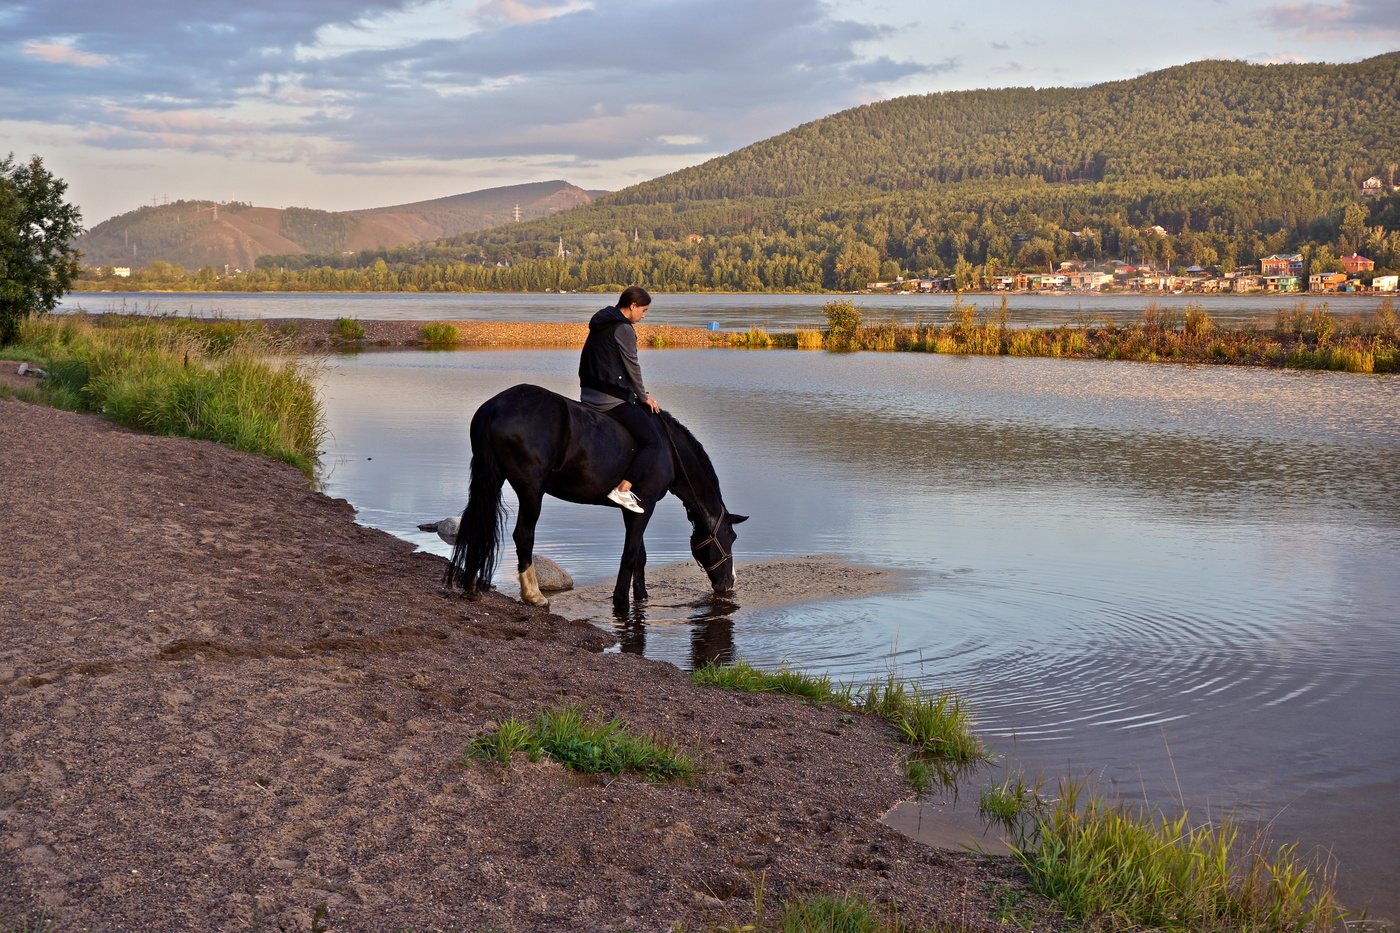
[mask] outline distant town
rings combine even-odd
[[[1341,257],[1342,271],[1304,275],[1304,256],[1296,254],[1275,254],[1262,258],[1257,268],[1252,265],[1225,272],[1193,266],[1179,272],[1158,270],[1115,260],[1099,265],[1072,260],[1061,262],[1056,273],[1022,273],[993,276],[984,282],[986,290],[1023,292],[1116,291],[1214,294],[1219,293],[1396,293],[1400,275],[1373,275],[1374,261],[1357,254]],[[866,291],[936,292],[957,290],[954,276],[907,277],[868,283]]]

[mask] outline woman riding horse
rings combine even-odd
[[[637,336],[633,325],[641,322],[651,302],[651,296],[643,287],[632,285],[623,290],[615,306],[604,307],[589,321],[589,335],[582,350],[579,367],[582,403],[605,413],[624,426],[639,447],[620,483],[606,496],[609,500],[633,512],[643,513],[654,501],[643,504],[631,489],[643,478],[654,473],[658,462],[666,453],[666,442],[656,416],[660,407],[643,383],[637,351]]]

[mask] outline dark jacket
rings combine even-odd
[[[646,390],[641,380],[640,368],[637,360],[635,332],[630,322],[614,305],[599,310],[589,322],[589,334],[582,350],[579,367],[580,384],[634,404],[640,403],[646,396]]]

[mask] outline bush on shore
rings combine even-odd
[[[211,439],[240,450],[267,454],[311,474],[325,431],[321,408],[308,366],[290,358],[258,323],[144,317],[67,315],[29,319],[21,328],[18,342],[6,348],[5,354],[36,363],[48,373],[40,386],[39,401],[64,409],[99,412],[119,424],[161,435]]]

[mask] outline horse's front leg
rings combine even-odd
[[[619,572],[613,594],[614,609],[626,609],[629,603],[628,592],[630,588],[637,600],[647,598],[644,569],[646,557],[643,538],[645,530],[650,518],[650,512],[641,514],[623,510],[626,534]]]
[[[530,494],[517,488],[518,515],[513,534],[517,552],[518,574],[521,602],[547,609],[550,603],[539,587],[533,561],[533,549],[536,525],[541,511],[542,493]]]

